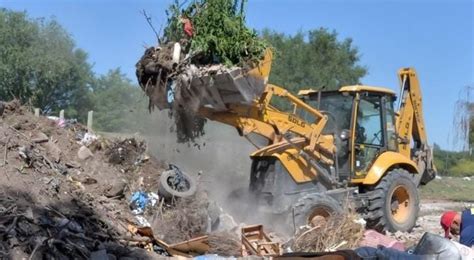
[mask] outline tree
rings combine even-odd
[[[85,117],[87,110],[92,107],[90,87],[93,77],[91,66],[87,61],[87,53],[80,49],[76,48],[73,40],[63,27],[54,20],[36,19],[29,18],[25,12],[15,12],[0,8],[0,99],[8,100],[16,98],[25,103],[41,108],[46,115],[64,108],[69,117]]]
[[[315,89],[323,87],[326,89],[336,89],[344,85],[357,84],[363,76],[367,74],[367,69],[359,64],[360,55],[357,48],[352,45],[352,39],[348,38],[338,42],[336,31],[331,32],[324,28],[311,30],[306,33],[300,32],[292,36],[265,29],[262,33],[263,38],[267,40],[273,47],[276,51],[271,73],[269,81],[274,84],[282,86],[295,93],[302,88],[311,88]]]
[[[94,84],[93,90],[93,94],[95,106],[94,111],[94,122],[95,126],[98,130],[110,132],[126,132],[142,130],[141,128],[146,124],[145,122],[150,116],[147,110],[147,100],[141,90],[135,85],[122,73],[120,69],[110,70],[106,75],[99,77]]]

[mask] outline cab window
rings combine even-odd
[[[383,145],[383,133],[381,113],[381,101],[380,97],[374,96],[368,96],[362,98],[359,104],[359,111],[358,118],[356,126],[356,143],[363,144],[381,146]]]

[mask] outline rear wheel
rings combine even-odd
[[[415,184],[412,180],[410,173],[402,169],[394,169],[389,172],[380,182],[373,191],[368,192],[368,200],[369,198],[368,211],[366,218],[368,227],[380,231],[388,231],[392,232],[399,231],[409,231],[415,226],[419,211],[419,203],[418,192]]]

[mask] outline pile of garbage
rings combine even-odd
[[[5,189],[0,195],[0,258],[21,259],[43,259],[105,259],[100,257],[113,257],[117,259],[121,257],[130,257],[134,259],[142,259],[152,256],[149,252],[139,247],[133,248],[126,246],[134,238],[121,236],[112,223],[100,219],[92,209],[78,201],[71,202],[67,204],[59,203],[55,205],[41,206],[36,205],[30,195],[26,193]]]
[[[244,10],[245,0],[198,0],[181,6],[177,3],[173,4],[167,12],[168,20],[158,46],[148,48],[136,65],[136,72],[138,81],[142,89],[149,98],[149,109],[170,109],[170,115],[175,118],[178,141],[183,142],[191,141],[204,134],[203,128],[206,120],[197,116],[198,110],[204,106],[209,106],[217,110],[222,110],[226,108],[227,97],[232,97],[232,102],[250,102],[263,92],[266,78],[253,75],[248,72],[257,67],[266,54],[267,44],[257,36],[256,32],[246,27]]]
[[[123,140],[113,140],[111,144],[108,145],[105,151],[105,154],[108,158],[108,162],[115,165],[120,165],[125,172],[132,171],[136,169],[138,165],[142,163],[148,161],[149,157],[146,153],[147,146],[144,141],[139,141],[134,138],[127,138]]]

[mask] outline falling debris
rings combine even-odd
[[[262,93],[267,78],[251,75],[250,71],[259,65],[260,61],[264,58],[267,45],[255,32],[245,26],[244,1],[228,0],[199,0],[184,6],[172,5],[168,11],[168,21],[159,46],[148,48],[136,65],[136,72],[138,81],[142,89],[149,98],[149,110],[157,107],[161,110],[170,108],[170,115],[174,117],[178,141],[183,142],[193,141],[204,134],[205,119],[198,116],[198,110],[204,106],[210,106],[214,109],[221,110],[226,109],[226,103],[230,97],[235,102],[250,102]]]

